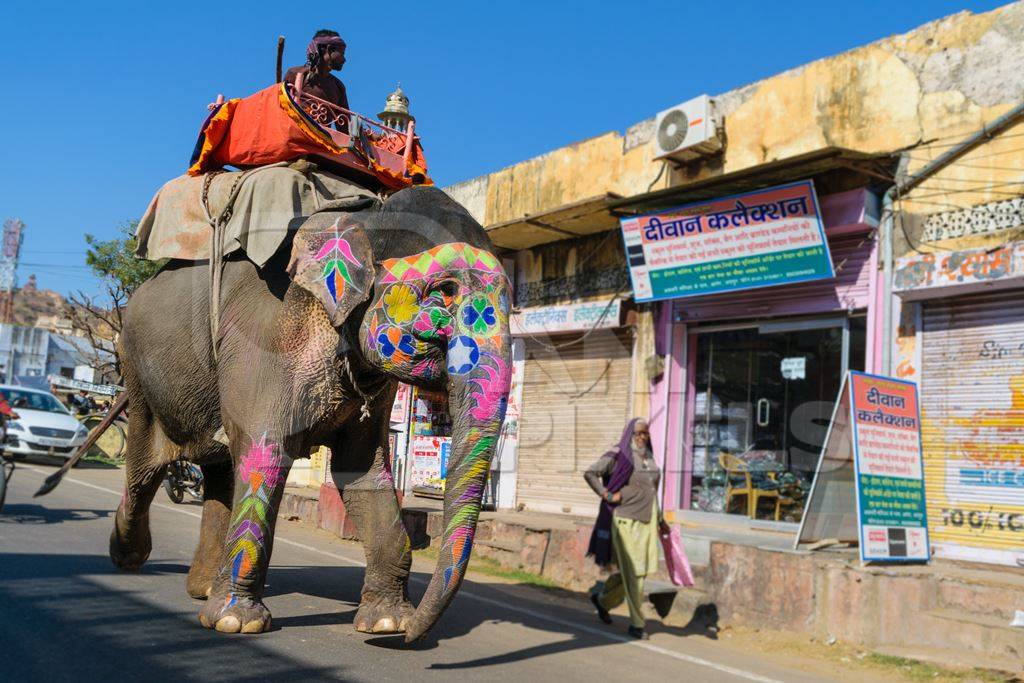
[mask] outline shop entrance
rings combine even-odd
[[[853,317],[784,321],[696,331],[690,350],[695,350],[695,399],[693,409],[692,507],[713,512],[727,511],[798,522],[844,373],[848,369],[863,369],[865,354],[865,317]]]

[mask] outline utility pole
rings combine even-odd
[[[0,245],[0,322],[14,324],[14,304],[13,299],[17,283],[16,278],[18,261],[25,225],[19,218],[8,218],[4,223],[2,245]]]

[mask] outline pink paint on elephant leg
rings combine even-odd
[[[265,432],[259,440],[252,443],[239,462],[238,479],[242,487],[241,496],[236,498],[233,521],[228,533],[230,548],[228,558],[232,588],[237,586],[240,580],[251,578],[265,558],[265,543],[270,531],[271,500],[273,491],[283,480],[281,468],[282,456],[278,453],[279,445],[269,440]],[[222,608],[222,612],[236,603],[235,593],[229,593]]]

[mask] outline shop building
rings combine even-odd
[[[1024,99],[1024,2],[981,14],[959,13],[913,30],[722,94],[666,93],[664,102],[686,101],[625,130],[597,136],[445,189],[487,229],[513,283],[513,386],[486,499],[497,508],[590,515],[598,503],[583,481],[582,471],[616,441],[628,417],[647,414],[663,478],[661,507],[686,515],[729,512],[784,524],[798,521],[842,378],[847,370],[865,370],[917,382],[920,391],[925,481],[930,536],[936,556],[1015,565],[1024,563],[1024,168],[1024,123],[997,123]],[[815,200],[834,275],[826,279],[636,304],[619,220],[675,207],[808,181],[813,183]],[[397,403],[392,422],[396,484],[408,493],[443,482],[444,421],[427,396],[408,390]],[[776,490],[753,507],[735,493],[744,468],[755,471],[759,491]],[[666,153],[694,125],[702,130],[699,144]],[[945,156],[981,131],[981,139],[952,159]],[[327,469],[322,456],[311,465],[321,482]],[[927,170],[907,193],[896,189]]]
[[[1003,394],[992,394],[978,381],[965,391],[963,369],[973,366],[949,331],[965,316],[998,315],[987,328],[998,334],[987,348],[992,354],[1017,333],[1018,312],[1003,299],[939,303],[900,313],[900,300],[922,297],[918,284],[903,276],[907,292],[892,284],[891,252],[900,257],[899,230],[910,219],[909,196],[893,205],[891,189],[928,162],[994,121],[1024,97],[1024,78],[998,66],[1005,58],[1024,66],[1024,42],[1020,37],[1024,8],[1019,2],[981,16],[963,13],[710,99],[721,127],[722,149],[670,159],[670,187],[617,201],[612,210],[626,217],[801,181],[813,180],[835,273],[832,279],[723,294],[688,297],[658,304],[657,348],[666,356],[665,372],[651,383],[651,413],[666,467],[663,506],[688,511],[730,511],[764,519],[798,521],[844,372],[857,369],[917,379],[921,384],[929,521],[934,529],[945,515],[970,527],[972,512],[940,504],[931,489],[938,487],[952,451],[999,452],[1000,468],[966,467],[967,479],[982,477],[1015,483],[1021,460],[1005,449],[1015,418],[1013,367],[1004,363],[997,379]],[[1019,159],[1010,158],[1002,177],[990,168],[984,178],[949,169],[917,189],[932,214],[950,205],[945,190],[960,189],[959,205],[987,182],[1013,200],[1021,195]],[[964,406],[985,404],[980,396],[1002,396],[1000,415],[970,416]],[[770,491],[756,511],[741,492],[746,469],[753,471],[754,489]],[[659,118],[633,130],[632,143],[657,145]],[[1003,273],[1007,244],[999,241],[989,273]],[[970,290],[969,278],[956,271],[964,261],[954,253],[949,277]],[[1004,514],[991,520],[1008,530],[1018,509],[1004,503]],[[1009,153],[1005,144],[993,139],[974,155]],[[945,220],[964,223],[975,219],[952,215]],[[959,556],[983,560],[985,553],[969,552]],[[978,506],[972,520],[976,527],[983,517]],[[887,320],[900,320],[898,336]]]
[[[921,173],[939,166],[892,207],[894,258],[892,278],[894,330],[890,364],[893,375],[919,383],[921,393],[922,436],[929,529],[936,556],[1024,567],[1024,196],[1024,107],[1019,105],[987,125],[983,136],[956,128],[949,133],[958,146],[923,150],[909,159],[908,174]]]
[[[624,424],[635,414],[646,414],[649,394],[642,359],[653,352],[653,328],[650,310],[640,310],[633,303],[617,220],[608,207],[623,194],[646,186],[636,174],[609,175],[604,169],[622,163],[622,136],[610,133],[446,190],[475,213],[498,248],[513,284],[514,298],[510,323],[513,340],[513,388],[501,441],[491,471],[496,507],[580,515],[596,514],[598,500],[583,480],[583,472],[619,439]],[[540,199],[536,193],[520,193],[520,186],[536,181],[559,187]]]
[[[581,475],[616,440],[632,413],[632,379],[635,331],[630,314],[633,308],[626,292],[628,284],[617,233],[605,233],[586,239],[556,243],[518,254],[517,274],[541,276],[517,286],[517,305],[511,321],[512,333],[522,358],[522,392],[515,505],[522,509],[561,513],[586,514],[596,513],[597,500]],[[558,267],[574,252],[583,256],[575,268]]]
[[[847,370],[880,370],[882,283],[878,255],[879,198],[872,176],[849,169],[852,152],[829,154],[779,168],[764,167],[737,177],[724,176],[696,187],[676,188],[620,202],[619,209],[648,213],[696,201],[733,195],[739,189],[781,186],[795,179],[815,181],[819,214],[835,276],[821,280],[676,299],[654,304],[661,308],[659,332],[670,360],[651,403],[669,417],[658,424],[668,446],[663,504],[667,507],[715,513],[732,512],[780,521],[799,522],[840,387]],[[756,499],[744,491],[748,469],[759,494]],[[835,192],[829,189],[859,184],[863,187]]]
[[[863,370],[919,379],[925,415],[925,454],[966,447],[962,409],[948,407],[954,387],[937,389],[943,375],[956,379],[963,348],[947,331],[966,316],[992,312],[988,352],[1006,356],[1019,314],[1008,293],[978,302],[900,305],[921,295],[893,284],[907,279],[892,261],[908,255],[899,238],[885,194],[916,167],[997,118],[1024,97],[1024,3],[1014,3],[982,15],[964,12],[720,95],[666,94],[666,102],[687,101],[625,130],[592,138],[446,189],[481,221],[504,256],[517,290],[516,320],[550,325],[543,336],[520,328],[515,350],[522,393],[515,428],[517,447],[497,468],[515,480],[515,507],[589,515],[597,505],[579,474],[611,443],[630,414],[650,415],[654,450],[663,468],[663,508],[725,512],[730,486],[722,455],[734,456],[783,484],[788,504],[752,510],[736,500],[733,512],[796,522],[844,372]],[[638,305],[617,286],[628,270],[621,241],[618,256],[594,245],[615,231],[621,218],[803,181],[812,181],[835,275],[829,279]],[[567,329],[573,305],[619,301],[618,321]],[[941,209],[943,187],[980,187],[951,170],[921,198],[932,211],[901,212],[906,219]],[[1018,159],[1012,155],[985,202],[1019,197]],[[988,280],[1019,267],[1019,252],[986,251]],[[1003,417],[1015,410],[1014,370],[1002,362]],[[959,251],[950,256],[948,277],[971,289],[959,270]],[[1017,525],[1013,506],[991,524]],[[929,491],[931,524],[954,506],[935,507]],[[671,151],[693,127],[701,139]],[[960,194],[957,210],[986,203]],[[1008,438],[994,416],[990,439]],[[927,475],[935,481],[941,466],[933,459]],[[964,509],[966,527],[982,518]],[[958,250],[990,247],[967,240]],[[971,265],[984,257],[965,255]],[[599,252],[602,266],[588,259]]]

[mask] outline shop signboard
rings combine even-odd
[[[930,557],[926,510],[917,386],[913,383],[859,372],[849,372],[844,380],[818,465],[812,489],[797,538],[797,544],[827,540],[859,542],[861,561],[928,561]]]
[[[782,359],[780,368],[783,378],[790,380],[801,380],[806,378],[806,357],[790,357]]]
[[[123,387],[112,385],[103,385],[76,379],[67,378],[59,375],[49,375],[47,379],[51,385],[66,389],[80,390],[84,390],[88,392],[112,396],[116,395],[119,391],[123,391]]]
[[[620,221],[635,298],[638,302],[697,296],[832,278],[834,273],[812,180],[687,205],[653,214],[624,218]]]
[[[600,301],[527,308],[510,316],[510,331],[512,335],[548,334],[620,327],[620,311],[621,305],[618,299]]]
[[[394,400],[390,417],[390,423],[394,425],[404,426],[408,420],[408,414],[412,392],[412,388],[409,384],[399,383]]]
[[[412,465],[412,486],[422,486],[440,489],[442,485],[448,450],[450,446],[451,437],[425,436],[413,436],[411,443]]]

